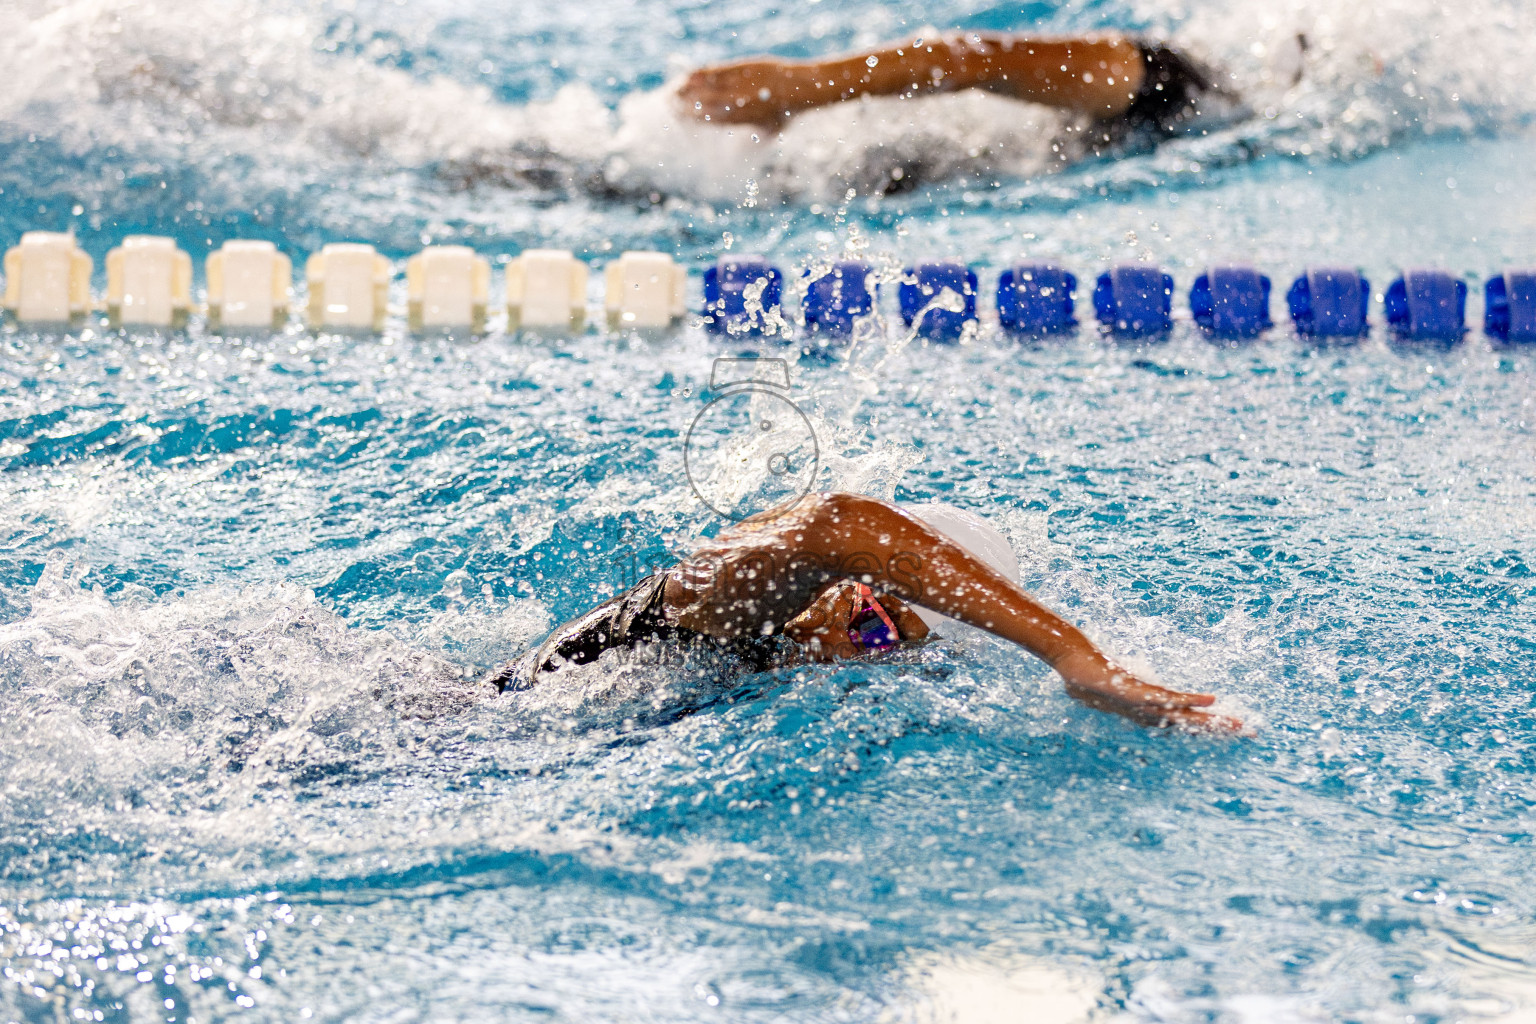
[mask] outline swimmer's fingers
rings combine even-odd
[[[1182,692],[1143,682],[1123,672],[1117,672],[1102,681],[1092,681],[1076,680],[1075,685],[1100,693],[1108,700],[1117,701],[1128,706],[1145,706],[1164,709],[1203,707],[1213,704],[1215,699],[1214,695]]]
[[[1215,701],[1214,695],[1176,691],[1156,685],[1136,682],[1135,703],[1155,707],[1184,709],[1211,706]]]
[[[1143,699],[1129,699],[1128,688],[1123,686],[1112,688],[1090,687],[1068,681],[1065,688],[1069,696],[1095,709],[1116,714],[1147,726],[1184,728],[1196,731],[1250,734],[1238,719],[1199,710],[1215,702],[1213,696],[1200,694],[1186,694],[1138,682],[1133,692]]]
[[[1223,733],[1247,736],[1255,735],[1253,730],[1234,717],[1192,709],[1180,709],[1167,712],[1157,721],[1147,723],[1163,727],[1170,727],[1202,732]]]

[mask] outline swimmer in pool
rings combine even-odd
[[[1096,148],[1138,138],[1150,141],[1180,133],[1201,118],[1207,106],[1231,109],[1233,96],[1218,83],[1217,76],[1173,47],[1116,36],[1075,39],[1038,38],[1013,34],[956,32],[891,44],[838,57],[807,60],[759,57],[695,70],[678,90],[684,109],[703,121],[778,128],[799,111],[869,96],[911,96],[975,88],[1058,108],[1091,119],[1090,141]]]
[[[792,640],[803,660],[820,661],[872,656],[903,643],[922,641],[929,631],[910,603],[966,622],[1013,642],[1048,663],[1062,677],[1069,695],[1088,705],[1149,725],[1228,731],[1242,729],[1236,720],[1203,710],[1214,702],[1213,696],[1179,692],[1143,682],[1099,651],[1080,631],[1029,596],[1005,576],[910,513],[877,499],[846,493],[810,494],[795,504],[756,515],[726,529],[687,558],[555,630],[541,646],[489,677],[499,690],[530,688],[545,674],[567,664],[590,664],[605,651],[656,642],[709,644],[741,656],[752,668],[765,668],[762,639],[780,634]]]

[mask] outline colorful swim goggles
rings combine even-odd
[[[850,641],[866,650],[884,651],[898,646],[901,638],[898,630],[890,616],[874,597],[871,588],[863,584],[856,584],[856,608],[849,622],[848,635]]]

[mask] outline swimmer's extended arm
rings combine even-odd
[[[1126,112],[1141,86],[1145,68],[1140,47],[1121,36],[1086,39],[1039,39],[1001,34],[956,33],[896,44],[834,58],[800,61],[767,57],[702,68],[694,72],[678,91],[686,111],[701,119],[776,127],[799,111],[864,96],[912,95],[977,87],[1103,119]]]
[[[1050,664],[1062,677],[1071,696],[1091,706],[1152,725],[1176,725],[1234,731],[1242,727],[1236,720],[1199,710],[1215,702],[1212,696],[1179,692],[1142,682],[1106,657],[1081,632],[965,550],[908,513],[865,495],[833,494],[809,495],[791,510],[766,513],[729,528],[670,571],[664,600],[669,618],[678,625],[726,639],[781,631],[835,579],[858,578],[875,588],[984,629],[1021,646]]]

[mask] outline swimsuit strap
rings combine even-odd
[[[850,618],[847,633],[851,642],[869,650],[887,650],[898,645],[901,640],[900,632],[889,614],[875,598],[870,586],[857,582],[855,596],[861,602]]]

